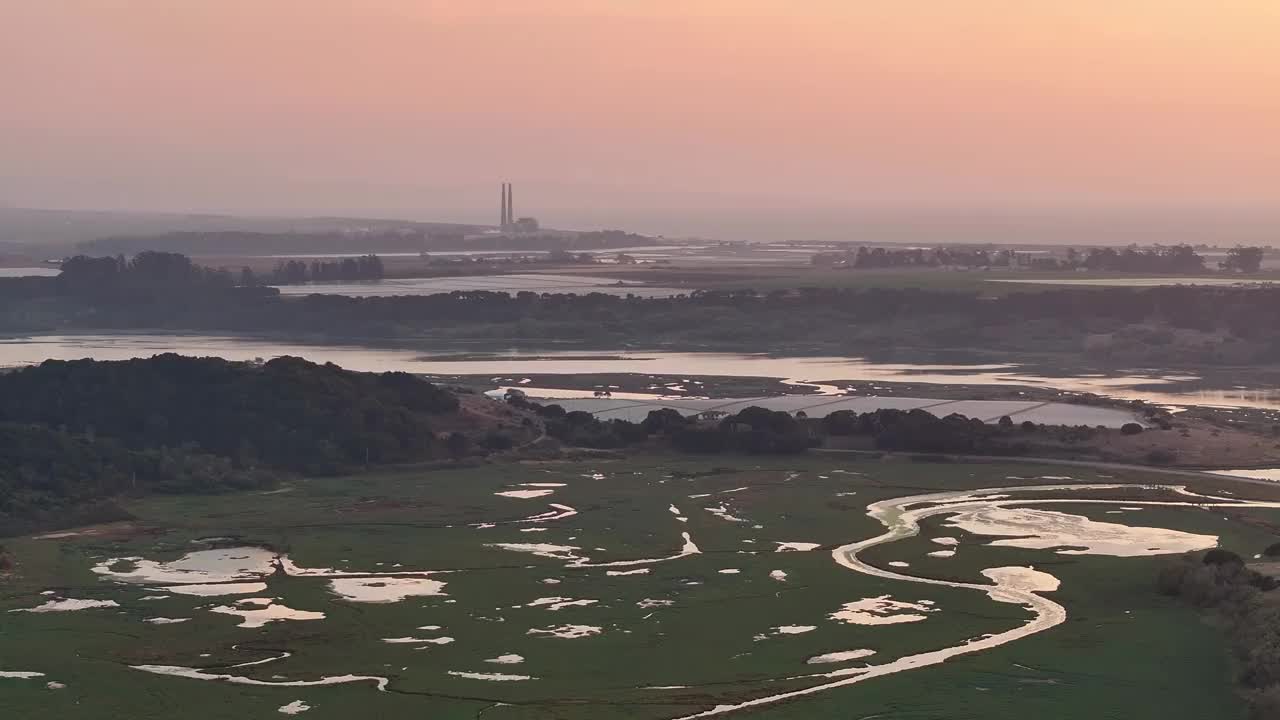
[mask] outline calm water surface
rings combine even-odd
[[[0,267],[0,278],[22,277],[37,276],[47,277],[59,275],[61,271],[58,267]]]
[[[573,275],[545,274],[512,274],[476,276],[390,279],[361,282],[325,282],[279,286],[282,296],[318,294],[341,295],[356,297],[417,296],[464,291],[483,291],[515,293],[524,292],[566,294],[580,294],[597,293],[622,296],[631,295],[642,297],[671,297],[683,294],[688,294],[689,290],[648,286],[638,283],[621,283],[615,279]]]
[[[1099,278],[1034,278],[1020,279],[1014,278],[988,279],[986,282],[1046,285],[1071,286],[1155,287],[1182,285],[1219,286],[1230,286],[1252,284],[1273,284],[1277,281],[1269,279],[1253,279],[1237,277],[1166,277],[1140,278],[1126,277],[1112,278],[1103,277]]]
[[[778,357],[756,354],[627,352],[502,352],[461,359],[456,355],[429,355],[415,350],[376,348],[345,345],[317,345],[206,335],[98,335],[52,335],[0,339],[0,367],[34,364],[47,359],[81,359],[117,360],[147,357],[164,352],[242,360],[292,355],[362,371],[399,371],[437,375],[488,375],[508,385],[508,378],[536,374],[580,374],[633,373],[689,377],[694,375],[778,378],[794,383],[818,385],[821,392],[833,393],[844,389],[832,380],[852,380],[976,386],[1023,385],[1074,392],[1088,392],[1128,399],[1140,399],[1162,404],[1280,409],[1280,395],[1275,390],[1241,388],[1205,391],[1183,391],[1178,386],[1197,377],[1141,370],[1111,375],[1041,375],[1027,372],[1015,365],[967,365],[876,363],[856,358],[828,357]]]
[[[1271,468],[1267,469],[1233,469],[1229,470],[1213,471],[1213,474],[1271,481],[1280,482],[1280,468]]]

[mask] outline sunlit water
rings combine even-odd
[[[1215,474],[1227,476],[1280,482],[1280,468],[1268,468],[1264,469],[1234,469],[1215,471],[1211,471]]]
[[[583,294],[596,293],[621,296],[632,295],[649,298],[670,297],[688,293],[688,290],[648,286],[637,283],[623,283],[614,279],[576,275],[540,274],[509,274],[448,277],[389,279],[359,282],[322,282],[277,287],[282,295],[290,296],[316,294],[340,295],[357,297],[420,296],[463,291],[482,291],[516,293],[523,292],[563,294]]]
[[[61,271],[60,268],[52,267],[0,267],[0,278],[6,278],[40,276],[45,277],[59,275]]]
[[[1098,277],[1096,278],[1015,278],[989,279],[986,282],[1046,285],[1071,286],[1147,287],[1186,285],[1215,286],[1230,286],[1248,284],[1273,284],[1276,280],[1235,277],[1150,277],[1146,278],[1124,277]]]
[[[801,384],[818,384],[832,380],[985,386],[1022,385],[1073,392],[1086,392],[1163,404],[1280,409],[1280,396],[1272,389],[1180,390],[1178,384],[1198,378],[1145,370],[1112,375],[1040,375],[1024,372],[1016,365],[962,365],[878,363],[856,358],[826,357],[776,357],[759,354],[630,352],[500,352],[462,359],[446,355],[431,356],[415,350],[337,345],[289,343],[257,339],[199,335],[51,335],[0,339],[0,367],[35,364],[48,359],[79,359],[118,360],[149,357],[164,352],[242,360],[294,355],[318,362],[331,362],[354,371],[398,371],[443,376],[483,374],[501,384],[526,375],[632,373],[683,377],[702,376],[778,378]],[[818,388],[826,392],[842,390],[839,383]],[[555,392],[539,389],[540,395]]]

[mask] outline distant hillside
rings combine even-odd
[[[402,253],[471,250],[527,252],[560,250],[579,251],[652,245],[657,241],[653,238],[617,230],[586,232],[568,232],[556,231],[510,234],[489,233],[476,236],[472,227],[422,223],[412,228],[370,229],[357,232],[281,232],[275,233],[240,231],[176,232],[157,235],[114,236],[81,243],[77,250],[89,255],[130,255],[147,251],[159,251],[184,254],[192,257]]]
[[[399,231],[432,232],[442,231],[474,232],[479,226],[447,223],[428,223],[398,220],[331,217],[252,217],[210,214],[147,213],[13,208],[0,206],[0,244],[69,247],[101,238],[117,236],[151,236],[182,232],[222,232],[229,231],[271,233],[387,233]]]

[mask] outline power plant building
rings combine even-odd
[[[539,232],[540,227],[536,218],[530,217],[515,218],[513,199],[513,186],[509,183],[502,183],[501,196],[500,228],[501,232],[510,234]]]

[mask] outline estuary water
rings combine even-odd
[[[68,360],[86,358],[109,360],[143,358],[166,352],[240,360],[267,359],[289,354],[318,362],[330,362],[355,371],[399,371],[437,376],[488,375],[498,384],[526,375],[632,373],[683,377],[706,376],[777,378],[830,394],[844,391],[837,381],[898,382],[947,385],[998,386],[1018,385],[1142,400],[1165,405],[1199,405],[1280,410],[1280,394],[1269,388],[1238,388],[1215,390],[1197,390],[1181,387],[1199,378],[1147,369],[1110,374],[1050,375],[1033,373],[1015,364],[922,364],[880,363],[852,357],[793,357],[751,354],[629,351],[496,352],[476,354],[425,354],[419,350],[345,345],[292,343],[261,339],[206,335],[99,334],[91,335],[47,335],[0,338],[0,367],[24,366],[50,359]]]

